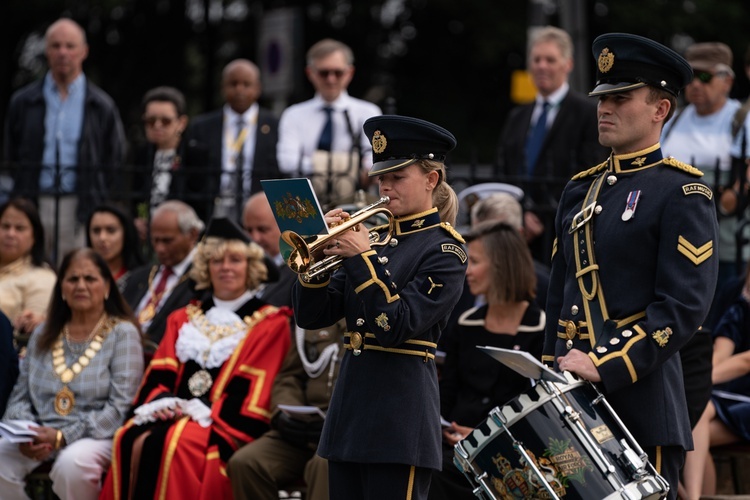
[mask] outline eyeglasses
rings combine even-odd
[[[728,73],[720,71],[714,74],[708,71],[698,70],[694,70],[694,78],[705,84],[710,83],[715,76],[723,76]]]
[[[342,69],[317,69],[316,72],[320,78],[325,79],[332,75],[337,79],[341,79],[346,72],[346,70]]]
[[[177,119],[172,117],[158,116],[143,116],[143,123],[150,127],[154,127],[158,121],[162,127],[166,127],[172,124]]]

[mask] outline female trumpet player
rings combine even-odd
[[[409,117],[386,115],[369,119],[362,126],[373,147],[373,167],[369,175],[377,178],[381,195],[390,197],[389,207],[397,226],[388,245],[371,248],[367,230],[341,232],[324,253],[344,257],[343,264],[335,273],[299,281],[294,285],[293,302],[297,324],[304,328],[325,327],[345,316],[347,325],[344,355],[317,453],[329,461],[330,499],[427,498],[432,469],[441,468],[439,391],[434,356],[438,337],[461,293],[467,258],[462,238],[452,227],[458,208],[456,195],[446,182],[445,157],[456,145],[454,136],[446,130],[429,122]],[[341,221],[350,215],[336,208],[325,215],[329,224]]]

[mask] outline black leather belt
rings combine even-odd
[[[425,363],[429,359],[434,359],[437,346],[437,343],[422,340],[412,339],[408,340],[396,347],[391,348],[381,346],[374,334],[370,333],[350,332],[345,332],[344,337],[344,348],[353,351],[354,356],[359,356],[364,351],[368,350],[384,352],[395,354],[409,355],[422,357]]]

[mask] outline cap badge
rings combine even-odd
[[[614,54],[610,52],[608,48],[605,47],[600,54],[598,58],[598,68],[601,73],[605,73],[609,72],[612,68],[614,63]]]
[[[387,145],[387,141],[385,136],[381,134],[380,130],[376,130],[373,135],[372,142],[373,149],[374,153],[379,154],[385,151]]]

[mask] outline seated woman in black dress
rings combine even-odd
[[[434,471],[430,491],[430,499],[473,499],[471,485],[453,463],[454,445],[467,436],[486,419],[492,408],[503,405],[532,386],[530,381],[477,349],[477,345],[528,351],[538,359],[541,355],[544,337],[545,314],[534,302],[536,280],[532,258],[526,242],[517,230],[503,222],[484,222],[475,226],[465,238],[468,244],[469,262],[465,277],[474,296],[483,295],[486,299],[486,304],[468,309],[459,317],[455,331],[449,335],[447,354],[440,381],[441,413],[450,425],[443,428],[443,471]]]

